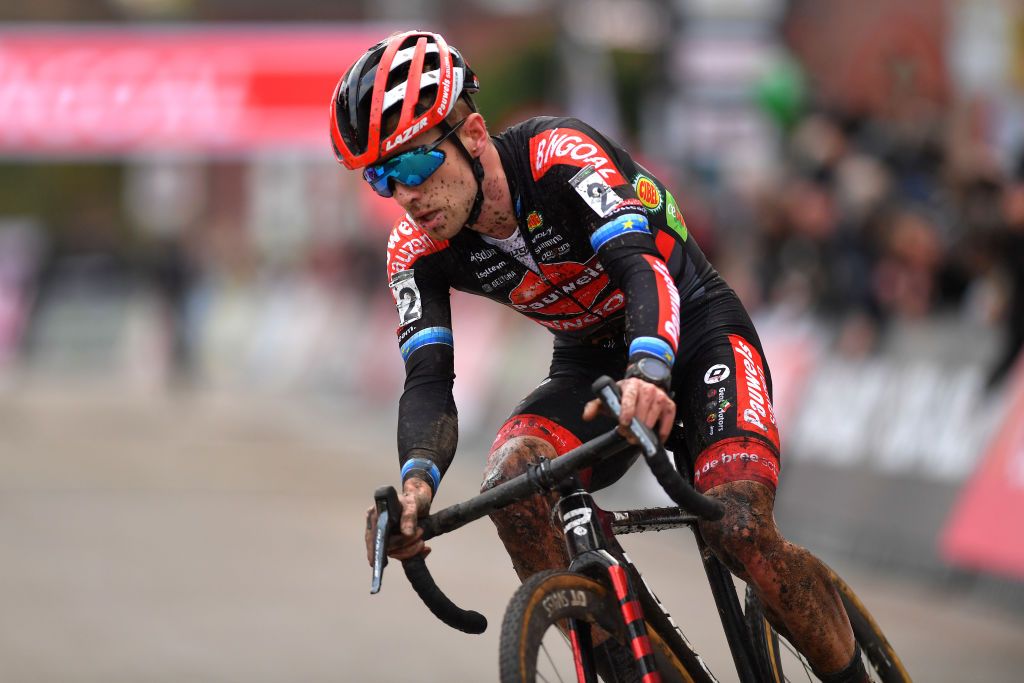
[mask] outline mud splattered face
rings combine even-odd
[[[463,227],[469,216],[476,193],[476,183],[469,163],[451,140],[445,140],[438,149],[445,152],[446,158],[443,164],[420,185],[408,186],[394,181],[393,197],[412,217],[418,226],[434,240],[446,240],[455,236]],[[397,153],[432,143],[440,137],[440,131],[432,130],[414,138],[398,149]]]

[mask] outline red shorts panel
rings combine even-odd
[[[694,486],[699,492],[704,493],[715,486],[739,480],[754,481],[764,484],[774,492],[778,486],[780,465],[779,458],[776,451],[760,439],[744,437],[736,437],[720,441],[709,447],[699,455],[694,465]]]
[[[557,455],[561,455],[580,445],[581,441],[572,432],[544,416],[533,414],[519,414],[509,418],[499,430],[491,448],[491,453],[512,438],[524,436],[531,436],[539,438],[551,444],[555,449]]]
[[[527,436],[538,438],[552,445],[557,455],[561,456],[580,445],[582,441],[566,428],[543,416],[534,414],[517,414],[508,419],[499,430],[491,448],[491,454],[512,438]],[[592,476],[591,467],[579,471],[580,480],[585,487],[590,487]]]

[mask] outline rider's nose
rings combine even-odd
[[[398,182],[394,182],[393,187],[393,196],[399,204],[406,208],[410,205],[412,201],[419,197],[419,191],[418,187],[409,186]]]

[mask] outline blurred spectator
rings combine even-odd
[[[45,249],[45,234],[32,220],[1,220],[0,225],[0,373],[8,369],[12,364],[21,345],[35,293],[35,282],[40,259]]]
[[[168,369],[168,380],[172,387],[186,388],[195,377],[196,365],[193,331],[189,324],[189,301],[198,277],[198,266],[180,235],[165,237],[152,246],[149,262],[149,275],[160,304],[160,317],[163,330],[162,336],[166,347],[166,361]]]
[[[883,250],[875,269],[873,285],[875,296],[886,312],[903,317],[919,318],[929,313],[935,300],[936,277],[942,263],[943,255],[937,229],[934,224],[920,212],[905,207],[897,210],[885,224]]]
[[[998,384],[1020,356],[1020,350],[1024,345],[1024,157],[1022,157],[1015,175],[1003,194],[1002,211],[1005,222],[1004,229],[995,235],[992,241],[992,250],[996,267],[1000,269],[1005,286],[1005,337],[1003,349],[992,370],[989,384]]]

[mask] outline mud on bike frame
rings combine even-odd
[[[579,483],[576,472],[635,448],[614,429],[552,460],[531,465],[527,472],[461,503],[454,504],[418,521],[425,540],[456,530],[503,507],[555,490],[562,496],[556,505],[560,515],[571,562],[569,569],[611,584],[623,605],[638,605],[636,590],[648,591],[635,567],[614,557],[608,550],[615,535],[688,526],[693,530],[739,677],[745,683],[766,680],[749,635],[730,572],[709,551],[696,526],[701,519],[720,520],[725,510],[720,502],[697,492],[676,470],[654,433],[634,418],[630,428],[640,443],[641,452],[659,483],[679,507],[645,509],[608,512],[601,510]],[[483,633],[488,621],[480,613],[458,607],[436,585],[422,557],[402,561],[406,576],[421,599],[438,619],[455,629],[474,634]],[[390,535],[397,532],[401,511],[396,490],[389,486],[376,490],[375,503],[378,514],[371,593],[379,592],[384,570],[388,562],[387,542]],[[620,410],[620,396],[615,382],[603,376],[593,383],[594,391],[616,417]],[[629,639],[645,638],[643,620],[623,613]],[[653,656],[635,653],[637,670],[641,675],[654,672]],[[596,681],[592,665],[583,654],[581,680]]]

